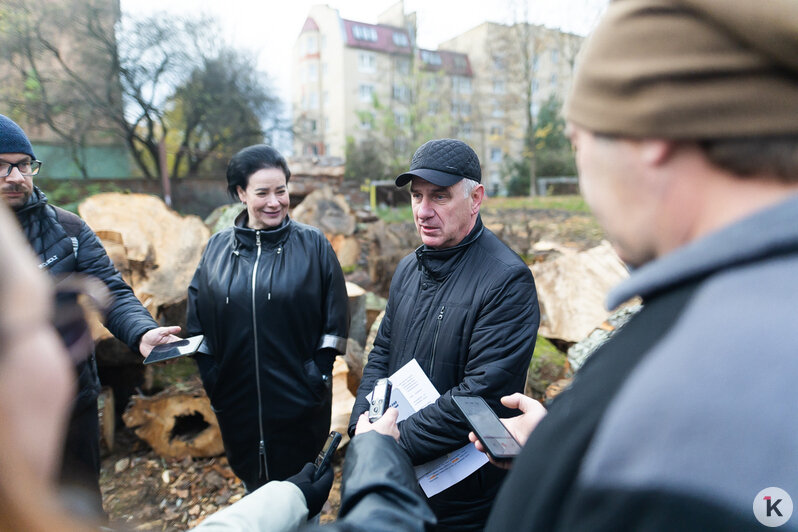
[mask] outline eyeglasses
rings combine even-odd
[[[3,161],[0,161],[0,177],[4,178],[9,176],[14,168],[17,168],[22,175],[27,176],[33,176],[37,175],[43,163],[37,160],[33,160],[31,161],[25,161],[17,163],[11,163]]]
[[[55,306],[53,325],[60,337],[73,363],[77,364],[85,360],[93,352],[94,341],[87,317],[86,311],[89,309],[104,315],[111,302],[111,296],[106,286],[100,281],[90,277],[78,276],[74,274],[56,281]]]

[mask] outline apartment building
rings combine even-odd
[[[533,117],[551,94],[564,95],[570,84],[574,61],[582,37],[528,24],[505,25],[487,22],[440,45],[436,51],[416,47],[416,13],[406,14],[401,0],[379,17],[376,25],[341,18],[337,10],[325,5],[317,5],[311,9],[293,49],[293,85],[294,155],[324,155],[344,157],[347,137],[356,140],[379,139],[384,150],[409,160],[408,154],[429,138],[448,136],[464,140],[477,151],[483,166],[483,182],[491,195],[505,192],[506,180],[502,170],[505,159],[521,157],[529,110]]]
[[[419,49],[415,44],[415,18],[413,14],[405,15],[400,2],[380,17],[378,24],[369,24],[341,18],[337,10],[324,5],[317,5],[311,9],[294,47],[293,80],[294,154],[299,155],[317,155],[344,156],[347,137],[360,141],[388,129],[395,132],[392,149],[403,151],[430,129],[424,126],[424,117],[437,120],[433,133],[451,135],[450,125],[470,120],[471,70],[467,55],[453,51]]]
[[[504,194],[507,182],[501,172],[506,158],[517,159],[523,155],[525,135],[529,119],[534,120],[543,104],[553,95],[562,100],[570,87],[576,56],[583,39],[579,36],[531,24],[521,23],[508,25],[486,22],[440,45],[445,48],[463,53],[468,56],[474,71],[474,121],[469,142],[478,154],[483,166],[483,182],[490,195]]]

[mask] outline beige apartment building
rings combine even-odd
[[[502,173],[502,166],[506,158],[518,159],[523,155],[525,135],[529,118],[534,120],[543,104],[553,95],[562,101],[570,86],[576,57],[583,37],[535,25],[520,23],[509,25],[486,22],[440,45],[439,46],[467,54],[474,70],[474,92],[473,125],[469,141],[479,156],[483,167],[483,181],[489,194],[498,195],[505,193],[506,180]]]
[[[574,58],[582,38],[537,26],[518,24],[510,26],[487,22],[439,46],[437,50],[420,49],[415,44],[416,26],[415,13],[405,14],[403,1],[399,1],[379,17],[376,25],[341,18],[337,10],[325,5],[313,6],[293,49],[293,84],[294,154],[344,157],[347,137],[359,142],[368,139],[380,140],[388,154],[403,154],[400,164],[415,147],[430,138],[447,136],[463,139],[477,151],[483,166],[483,182],[490,194],[502,194],[506,188],[501,166],[506,157],[518,158],[522,154],[527,115],[524,111],[528,103],[534,114],[551,93],[564,94],[570,84]]]

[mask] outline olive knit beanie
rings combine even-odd
[[[613,0],[591,38],[586,41],[580,55],[572,89],[565,106],[565,116],[570,121],[593,132],[630,137],[652,137],[687,140],[735,138],[798,134],[798,0],[768,0],[760,2],[730,2],[726,0]]]

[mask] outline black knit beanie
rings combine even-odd
[[[4,115],[0,115],[0,153],[20,153],[29,155],[36,160],[31,143],[21,128],[13,121]]]

